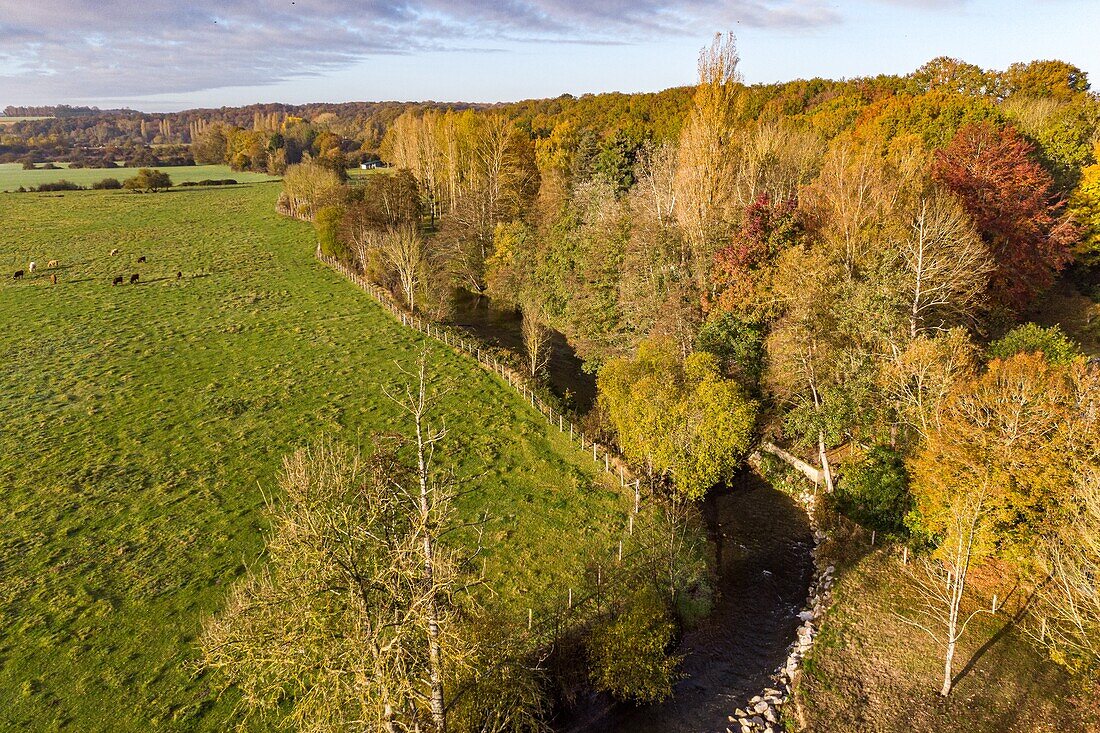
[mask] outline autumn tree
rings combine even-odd
[[[796,212],[796,203],[793,198],[777,201],[766,193],[761,193],[744,210],[742,223],[730,239],[730,243],[715,253],[712,278],[717,295],[717,307],[749,320],[767,320],[775,316],[778,310],[773,286],[776,264],[780,254],[796,244],[804,231]]]
[[[250,572],[233,587],[225,608],[205,623],[201,641],[203,667],[218,671],[242,693],[242,707],[250,714],[285,715],[302,730],[328,731],[446,729],[438,713],[439,677],[443,665],[459,666],[466,652],[454,632],[453,593],[461,576],[453,556],[433,545],[431,561],[425,564],[424,539],[447,525],[447,500],[442,492],[428,506],[429,517],[424,516],[417,469],[409,466],[393,452],[380,449],[365,457],[343,447],[323,445],[287,457],[280,480],[281,500],[268,506],[271,529],[267,544],[268,565]]]
[[[980,559],[994,553],[1019,564],[1025,562],[1037,540],[1058,524],[1072,480],[1080,401],[1076,368],[1049,364],[1041,354],[1019,354],[1008,359],[991,361],[987,371],[957,384],[911,466],[919,529],[936,540],[936,553],[923,565],[924,575],[919,584],[927,600],[922,618],[909,619],[926,630],[944,646],[945,662],[942,695],[950,694],[953,681],[953,655],[973,613],[965,612],[968,572]]]
[[[699,61],[699,79],[689,112],[680,136],[675,184],[676,209],[675,214],[687,237],[691,247],[693,273],[700,293],[706,298],[711,260],[714,248],[722,233],[731,199],[731,152],[736,122],[734,105],[741,77],[737,69],[739,60],[733,34],[717,34],[709,48],[701,50]]]
[[[1082,235],[1075,253],[1078,260],[1089,266],[1100,265],[1100,144],[1097,144],[1093,152],[1094,163],[1083,169],[1080,180],[1071,198],[1071,209],[1075,220],[1082,229]]]
[[[1033,157],[1034,149],[1012,126],[999,129],[988,122],[962,127],[948,146],[937,154],[933,169],[936,179],[957,195],[982,236],[995,267],[991,277],[990,290],[994,302],[1010,309],[1019,309],[1053,282],[1054,276],[1071,258],[1071,247],[1078,237],[1075,228],[1062,214],[1063,205],[1054,195],[1052,178]]]
[[[903,350],[896,350],[884,365],[879,377],[884,390],[890,396],[897,419],[914,431],[923,439],[941,427],[940,420],[946,403],[958,383],[973,376],[978,371],[979,355],[978,349],[964,329],[954,328],[945,333],[931,336],[921,335],[909,342]]]
[[[122,188],[129,190],[151,192],[157,192],[171,187],[172,183],[169,174],[156,170],[145,168],[141,168],[135,176],[127,179],[122,182]]]
[[[716,356],[705,352],[695,353],[682,360],[669,340],[643,341],[634,359],[615,359],[606,363],[599,373],[599,400],[614,425],[621,449],[629,459],[645,466],[651,475],[668,477],[677,491],[687,498],[699,498],[716,483],[730,479],[747,450],[754,426],[757,404],[747,398],[738,383],[722,378]]]
[[[340,202],[343,197],[343,185],[338,175],[328,167],[307,161],[303,163],[290,166],[287,170],[283,180],[283,193],[280,200],[285,206],[288,213],[294,217],[312,220],[317,211],[327,205]]]

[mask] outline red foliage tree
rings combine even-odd
[[[1071,248],[1077,237],[1076,227],[1061,213],[1064,203],[1055,196],[1052,176],[1033,158],[1034,148],[1011,126],[1000,129],[987,121],[961,127],[946,148],[938,152],[933,167],[934,177],[959,196],[978,228],[995,263],[989,290],[994,302],[1012,309],[1020,308],[1053,282],[1054,276],[1071,258]]]
[[[732,237],[729,244],[715,254],[712,269],[712,279],[716,289],[718,306],[724,310],[744,312],[750,304],[760,300],[761,292],[767,289],[768,270],[782,251],[793,244],[801,232],[801,225],[796,216],[797,203],[794,199],[774,203],[768,194],[762,193],[745,210],[742,224]]]

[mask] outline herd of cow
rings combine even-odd
[[[37,269],[37,261],[31,261],[26,269],[19,269],[14,272],[13,279],[18,280],[24,279],[26,274],[34,274]],[[112,286],[122,285],[125,280],[124,276],[120,275],[113,278],[112,282]],[[139,282],[140,277],[140,273],[133,273],[129,278],[129,284],[133,285]],[[59,267],[59,260],[49,260],[46,267],[51,270]],[[51,273],[50,278],[51,284],[56,285],[58,281],[57,273]],[[137,258],[137,263],[141,264],[147,262],[147,257],[143,255]],[[112,257],[119,255],[119,249],[113,249],[109,252]],[[182,279],[182,272],[177,270],[176,279],[178,280]]]

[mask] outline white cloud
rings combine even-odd
[[[264,85],[344,67],[370,56],[414,53],[425,50],[490,49],[499,43],[530,40],[591,43],[634,42],[660,35],[701,35],[726,27],[805,28],[835,23],[839,17],[821,0],[511,0],[193,0],[0,0],[0,87],[19,97],[35,96],[76,101],[192,92],[225,87]]]

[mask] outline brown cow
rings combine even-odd
[[[112,286],[120,285],[123,284],[124,280],[123,276],[116,276],[112,282]]]
[[[57,282],[57,276],[56,274],[52,274],[50,278],[51,284],[56,286]]]
[[[53,260],[49,260],[47,264],[47,269],[51,269],[55,268],[59,266],[59,261],[55,259]]]
[[[176,276],[177,280],[180,280],[182,277],[182,273],[181,271],[177,271]]]
[[[135,273],[130,276],[130,284],[132,285],[138,282],[139,278],[139,273]]]
[[[119,250],[117,249],[113,249],[110,251],[110,255],[113,256],[117,255],[119,252]]]

